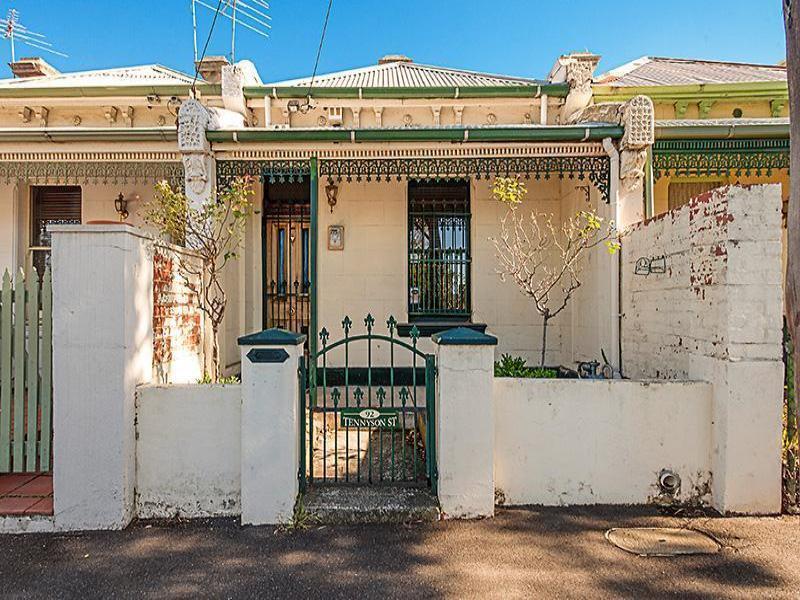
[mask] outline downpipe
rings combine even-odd
[[[623,373],[622,364],[622,345],[621,338],[622,316],[622,307],[621,303],[622,289],[621,275],[622,267],[622,249],[617,254],[616,260],[611,260],[610,295],[611,336],[610,345],[614,354],[612,358],[612,366],[618,370],[621,378]],[[609,195],[610,211],[614,218],[615,225],[619,235],[619,225],[621,221],[621,209],[619,201],[619,189],[620,155],[611,138],[604,138],[602,142],[603,147],[610,159],[610,182]]]

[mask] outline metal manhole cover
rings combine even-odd
[[[721,545],[709,535],[695,530],[671,528],[614,528],[607,531],[605,535],[606,539],[614,545],[628,552],[642,556],[673,556],[682,555],[713,554],[719,552]]]

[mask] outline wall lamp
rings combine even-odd
[[[128,205],[129,201],[136,201],[140,198],[136,193],[129,199],[125,197],[123,193],[119,193],[117,197],[114,202],[115,209],[120,218],[120,222],[124,221],[129,217]]]
[[[330,179],[329,182],[325,187],[325,191],[328,203],[329,204],[331,213],[333,213],[333,210],[337,203],[338,192],[339,190],[338,186]]]

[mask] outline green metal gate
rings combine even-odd
[[[396,338],[397,322],[392,316],[386,321],[388,335],[374,333],[375,320],[369,313],[364,320],[366,334],[351,335],[353,324],[348,316],[342,322],[343,337],[331,343],[329,332],[324,328],[319,332],[320,350],[306,359],[302,359],[299,372],[300,382],[301,439],[299,475],[302,489],[308,484],[347,484],[378,485],[382,484],[427,485],[436,491],[435,420],[435,359],[418,348],[419,330],[414,326],[410,333],[411,344]]]

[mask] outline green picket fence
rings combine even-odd
[[[49,268],[40,282],[37,272],[33,269],[27,276],[20,270],[13,279],[7,270],[4,274],[0,291],[0,473],[47,472],[51,470],[52,420],[52,284]]]

